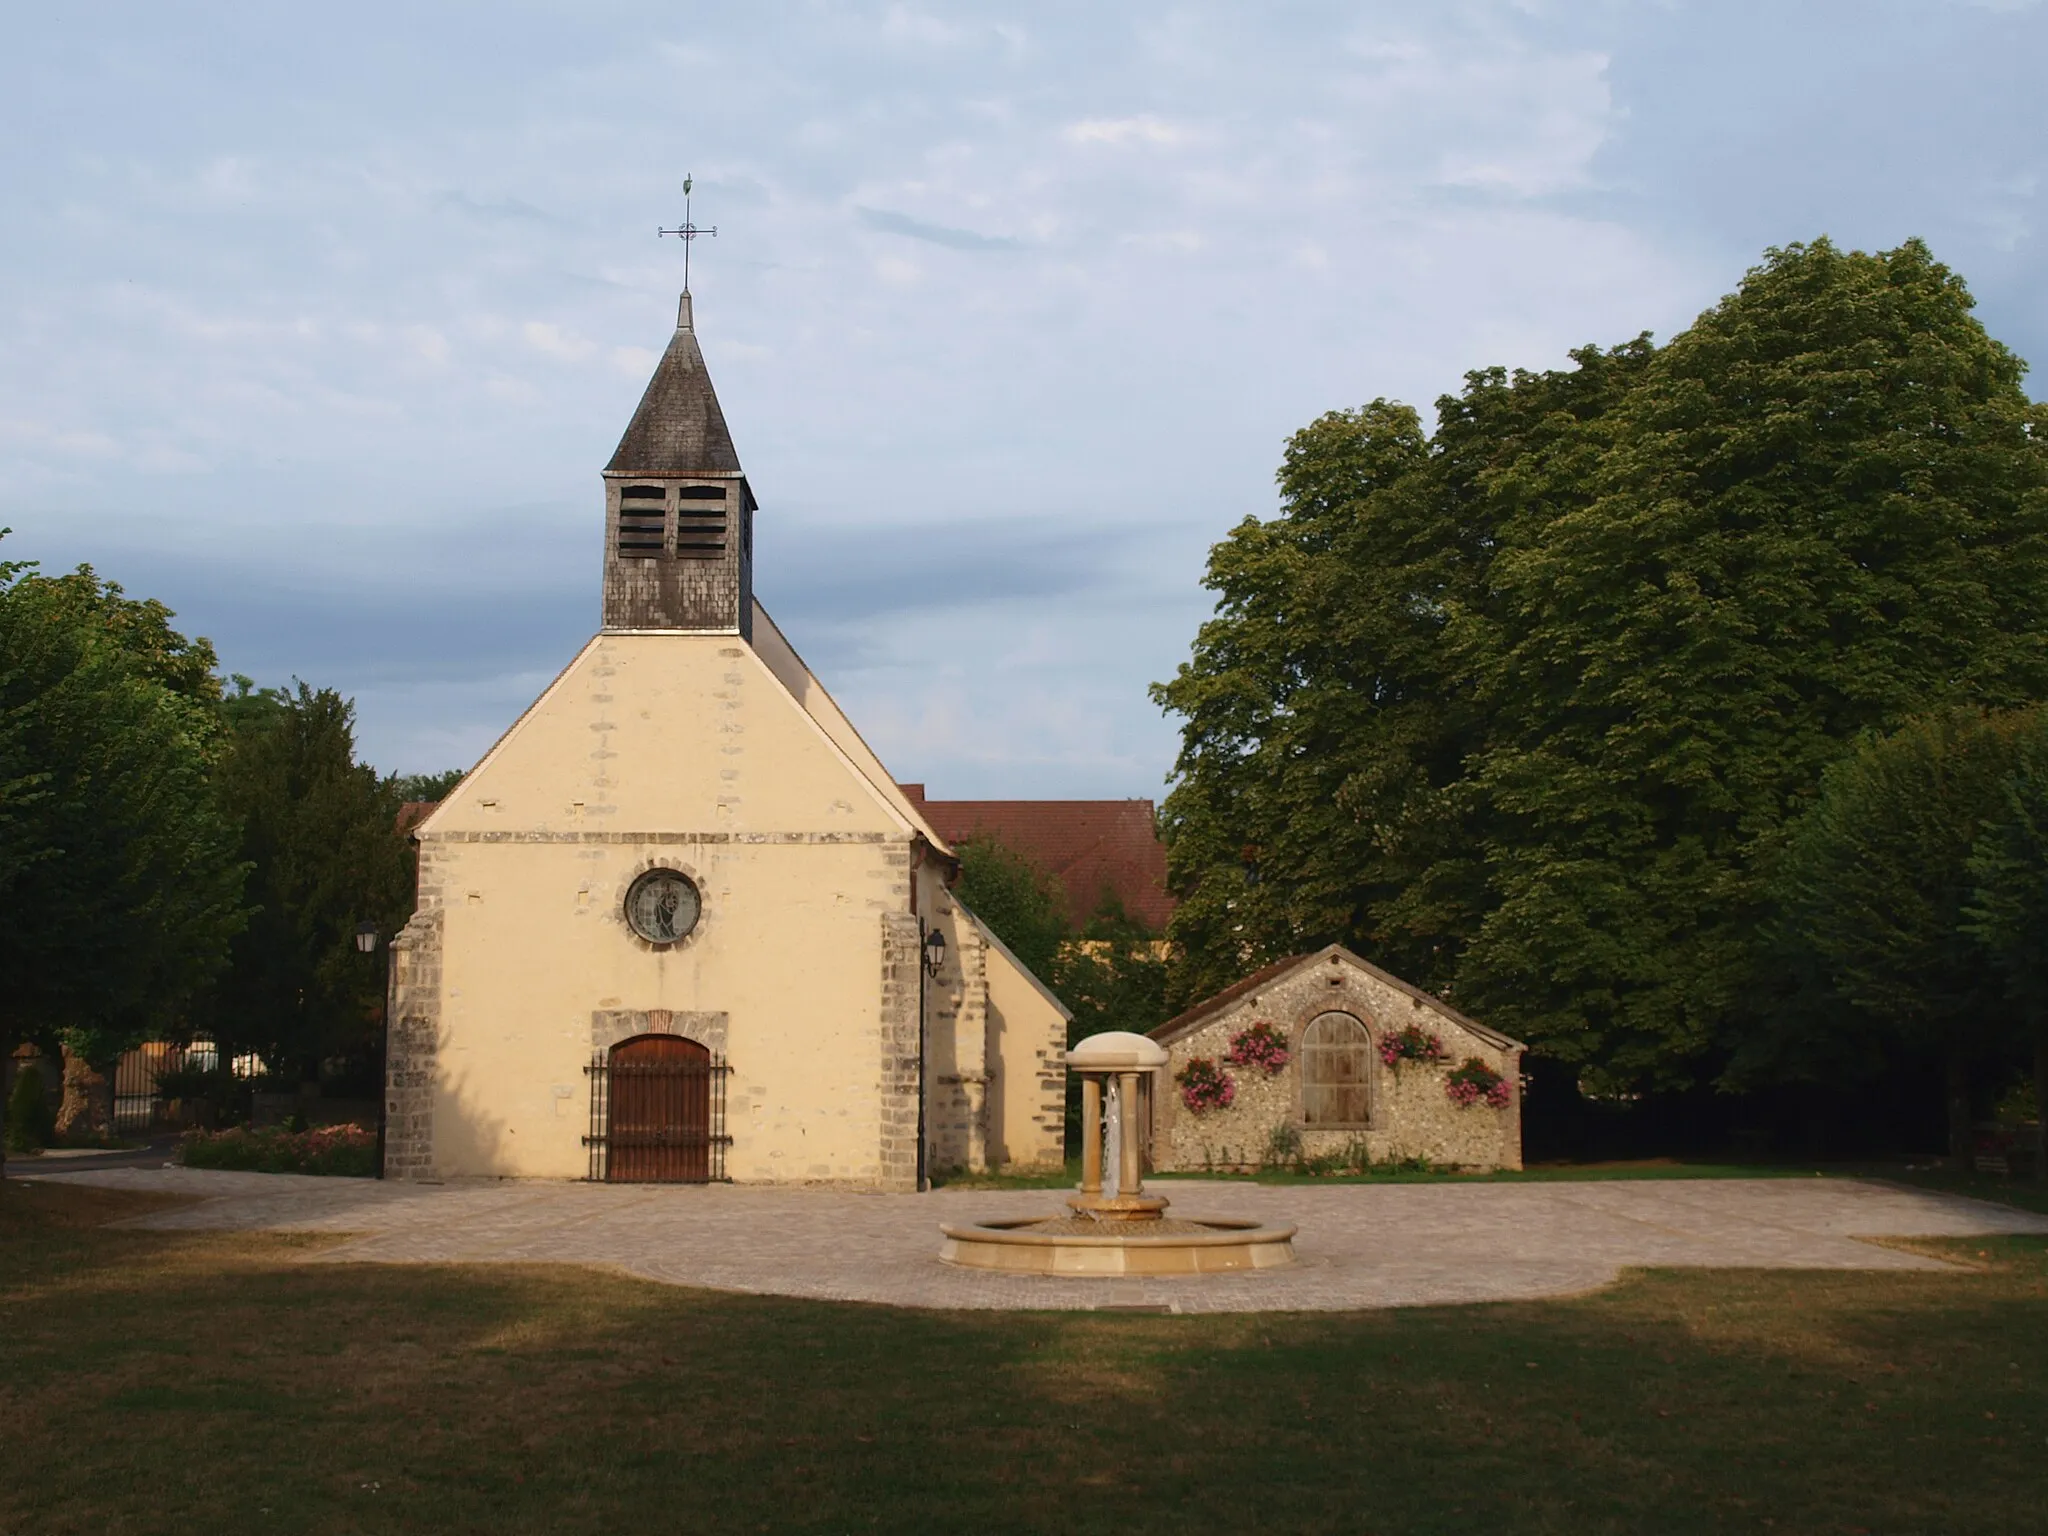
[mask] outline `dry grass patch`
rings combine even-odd
[[[1576,1301],[1336,1315],[1155,1316],[922,1313],[672,1289],[593,1269],[305,1264],[322,1239],[108,1229],[141,1203],[112,1191],[0,1185],[0,1418],[11,1474],[0,1482],[0,1534],[113,1536],[186,1529],[312,1533],[718,1531],[1454,1532],[2011,1531],[2035,1528],[2048,1483],[2048,1248],[2038,1238],[1923,1246],[1978,1266],[1945,1273],[1654,1272]]]

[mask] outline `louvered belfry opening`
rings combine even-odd
[[[730,1141],[724,1128],[725,1064],[701,1044],[676,1035],[649,1034],[624,1041],[597,1055],[587,1070],[592,1086],[589,1178],[596,1181],[621,1182],[703,1183],[724,1180],[724,1152]]]
[[[627,485],[621,488],[616,550],[621,558],[659,558],[664,554],[666,510],[666,490],[660,485]]]
[[[718,485],[686,485],[678,488],[678,506],[675,551],[677,558],[716,559],[725,554],[728,524],[726,487]]]

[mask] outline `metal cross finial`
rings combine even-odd
[[[685,278],[683,292],[689,294],[690,251],[692,242],[701,235],[717,236],[717,227],[699,228],[693,224],[690,214],[690,197],[694,178],[686,175],[683,185],[685,196],[685,217],[680,226],[674,229],[658,228],[658,236],[675,235],[683,241],[685,252]]]

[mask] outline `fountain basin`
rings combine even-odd
[[[1297,1228],[1226,1218],[1103,1222],[1085,1216],[1020,1218],[943,1226],[942,1261],[959,1266],[1003,1272],[1072,1276],[1185,1275],[1233,1272],[1282,1266],[1294,1262],[1291,1240]]]

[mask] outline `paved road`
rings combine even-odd
[[[147,1139],[141,1146],[116,1150],[56,1149],[35,1155],[9,1154],[6,1170],[10,1176],[24,1176],[42,1173],[73,1172],[111,1168],[161,1168],[171,1165],[178,1140],[177,1135],[159,1135]]]
[[[1939,1271],[1942,1264],[1858,1239],[2048,1232],[2048,1218],[1981,1202],[1847,1179],[1681,1180],[1459,1185],[1273,1186],[1175,1181],[1167,1185],[1176,1215],[1226,1215],[1298,1224],[1297,1265],[1237,1276],[1083,1280],[953,1270],[936,1261],[940,1223],[1054,1211],[1055,1191],[940,1191],[923,1195],[870,1195],[831,1190],[481,1182],[438,1186],[166,1168],[35,1173],[30,1177],[199,1196],[201,1203],[153,1213],[129,1224],[158,1229],[259,1229],[357,1234],[312,1262],[573,1262],[607,1266],[660,1282],[770,1294],[936,1308],[1061,1309],[1155,1306],[1177,1311],[1331,1310],[1546,1297],[1598,1288],[1632,1265]]]

